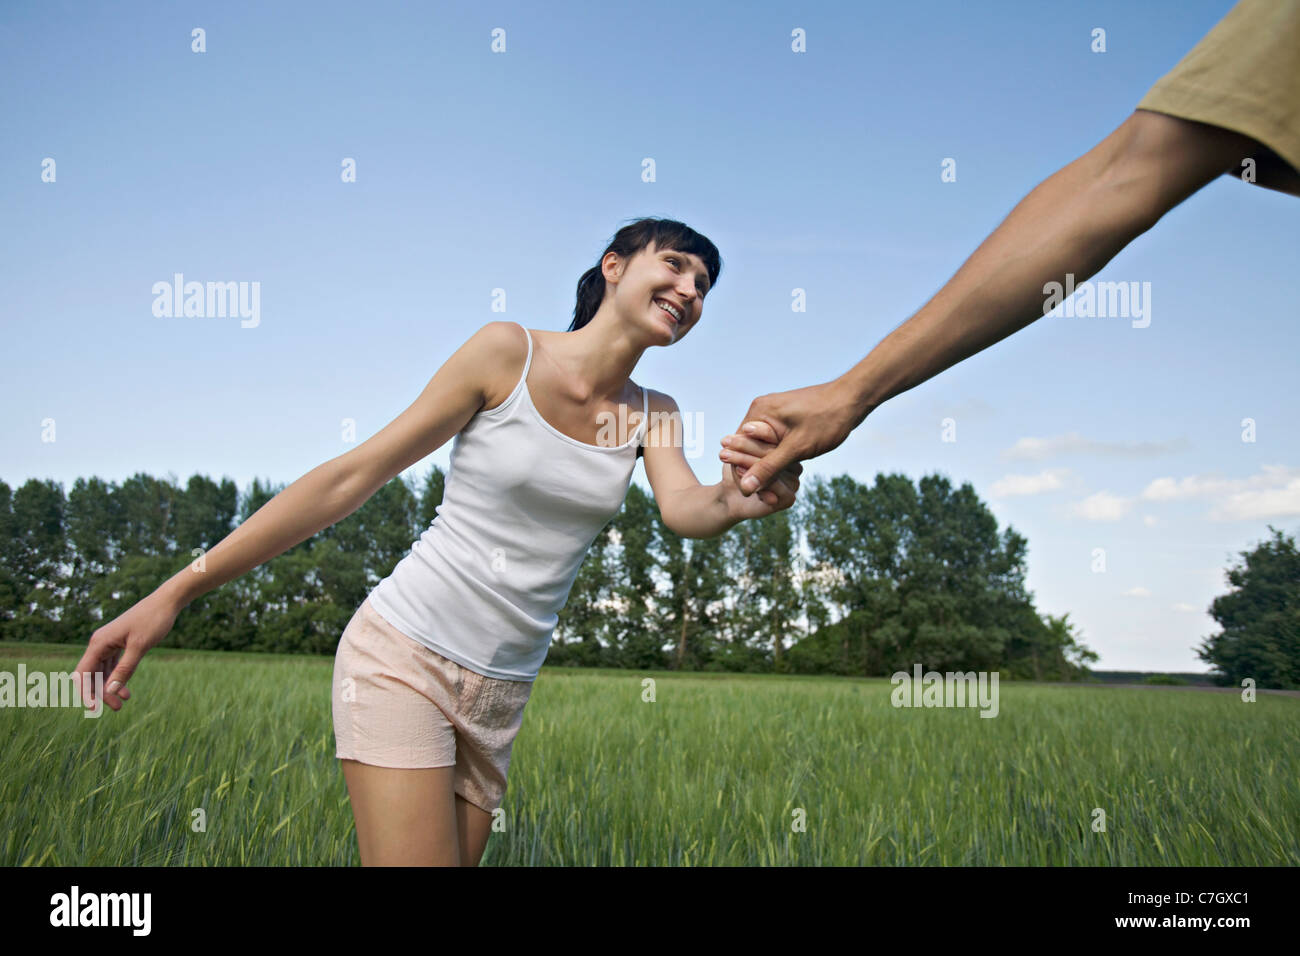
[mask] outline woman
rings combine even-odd
[[[511,747],[558,616],[590,544],[623,504],[637,457],[642,457],[665,526],[684,537],[714,537],[741,520],[765,516],[792,505],[802,467],[796,464],[762,495],[743,496],[726,464],[718,485],[700,486],[682,452],[680,413],[672,397],[639,387],[628,378],[646,348],[676,344],[694,327],[721,267],[717,249],[707,238],[673,220],[642,219],[620,229],[596,265],[580,279],[573,322],[568,333],[531,331],[511,322],[488,322],[451,356],[412,405],[371,439],[295,481],[205,555],[205,571],[184,570],[94,634],[79,666],[85,688],[96,670],[106,676],[105,703],[115,711],[130,694],[124,686],[144,652],[162,640],[188,601],[248,571],[352,513],[389,480],[455,437],[444,495],[435,520],[363,602],[342,634],[335,661],[333,711],[337,748],[352,802],[362,865],[477,865],[504,794]],[[771,447],[777,436],[764,424],[749,449]],[[737,450],[731,463],[744,466],[758,459]]]

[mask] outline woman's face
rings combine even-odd
[[[683,338],[701,317],[703,300],[709,288],[708,271],[699,256],[667,248],[658,249],[653,242],[632,258],[622,276],[614,275],[616,303],[624,314],[645,325],[666,346]],[[658,303],[669,305],[678,315],[671,314]],[[612,269],[606,265],[606,281],[610,282]],[[616,267],[616,258],[612,253],[608,261]]]

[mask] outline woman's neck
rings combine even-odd
[[[629,378],[649,343],[637,335],[638,327],[622,321],[612,313],[603,315],[598,311],[589,323],[578,330],[556,338],[558,357],[566,379],[571,383],[577,396],[584,401],[607,399],[617,401],[623,397]]]

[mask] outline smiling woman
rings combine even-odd
[[[577,331],[589,323],[604,300],[606,285],[602,264],[611,253],[624,260],[630,260],[646,249],[673,272],[694,275],[693,294],[700,303],[716,283],[721,267],[721,260],[717,249],[712,242],[684,224],[671,220],[649,218],[639,220],[619,230],[601,255],[599,262],[580,277],[577,288],[577,301],[569,331]],[[671,292],[664,290],[657,293],[687,313],[686,303],[673,297]],[[684,318],[687,323],[698,320],[697,316]]]
[[[96,631],[77,671],[112,673],[103,700],[115,711],[131,696],[125,685],[144,653],[166,635],[184,605],[351,514],[391,479],[454,438],[443,498],[433,521],[389,575],[376,585],[347,624],[336,651],[332,707],[337,752],[350,795],[362,864],[478,864],[504,797],[511,752],[528,699],[580,566],[594,539],[622,507],[639,456],[666,528],[682,537],[713,538],[742,520],[763,517],[792,506],[802,468],[796,464],[760,496],[742,496],[730,464],[717,484],[702,486],[685,460],[678,406],[670,396],[638,385],[629,377],[647,348],[674,346],[701,318],[703,299],[717,279],[721,261],[712,242],[678,221],[644,219],[620,229],[599,262],[581,281],[570,332],[528,329],[512,322],[488,322],[449,357],[413,404],[369,440],[293,482],[206,554],[204,574],[182,571],[120,617]],[[611,441],[606,423],[613,413],[625,424]],[[756,436],[774,445],[776,435],[769,430]]]

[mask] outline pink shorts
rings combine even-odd
[[[510,756],[533,682],[507,681],[479,674],[439,654],[401,632],[377,612],[367,596],[345,628],[335,656],[332,703],[337,758],[390,768],[428,768],[454,766],[454,791],[469,802],[491,813],[503,802]]]

